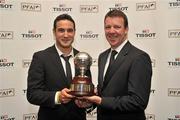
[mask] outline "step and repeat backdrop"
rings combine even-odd
[[[128,38],[131,43],[147,52],[150,56],[152,61],[153,71],[151,94],[148,106],[146,110],[146,116],[147,120],[180,120],[180,41],[180,0],[51,0],[0,0],[0,120],[36,120],[37,116],[38,106],[32,105],[26,100],[27,78],[27,74],[33,53],[46,48],[54,44],[54,40],[52,32],[53,22],[56,16],[63,13],[67,13],[71,15],[76,22],[77,31],[74,44],[75,48],[89,53],[93,58],[93,64],[91,68],[93,76],[93,83],[97,86],[97,60],[99,53],[108,48],[109,46],[105,39],[103,25],[104,16],[109,10],[116,9],[120,9],[128,16],[129,22],[129,29]],[[96,110],[95,110],[87,115],[88,120],[96,120]]]

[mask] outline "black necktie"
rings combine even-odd
[[[65,60],[66,72],[66,76],[69,83],[72,79],[71,67],[69,61],[69,57],[70,59],[71,55],[67,56],[61,55],[61,57]]]
[[[106,73],[104,79],[103,85],[104,83],[104,85],[108,83],[107,82],[110,80],[107,80],[107,77],[109,73],[113,63],[115,59],[115,56],[118,52],[116,50],[112,50],[109,62],[109,65],[106,71]]]
[[[112,50],[110,58],[110,60],[108,68],[111,67],[115,59],[115,54],[116,56],[117,52],[116,50]]]

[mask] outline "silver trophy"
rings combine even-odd
[[[94,86],[90,77],[86,76],[85,74],[87,70],[90,70],[90,66],[92,65],[92,58],[88,53],[84,52],[80,52],[75,56],[74,61],[74,62],[76,69],[78,69],[80,72],[80,74],[74,77],[72,81],[71,82],[70,88],[71,90],[70,94],[71,94],[78,97],[81,96],[89,96],[94,94]]]

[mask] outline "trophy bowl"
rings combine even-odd
[[[74,59],[74,63],[77,70],[78,69],[80,72],[80,74],[74,77],[71,82],[70,86],[70,90],[71,90],[70,94],[78,97],[85,96],[90,96],[94,94],[94,86],[90,77],[86,76],[85,74],[87,70],[90,70],[90,66],[92,65],[92,58],[88,53],[84,52],[80,52],[77,54],[76,55]]]

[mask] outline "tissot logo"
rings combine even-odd
[[[13,5],[11,4],[6,3],[6,0],[0,0],[0,10],[7,10],[12,9]]]
[[[21,3],[21,10],[24,11],[29,11],[40,12],[41,10],[41,4],[33,3],[23,3],[25,2]]]
[[[115,4],[115,6],[108,9],[110,10],[114,10],[115,9],[123,11],[127,11],[128,10],[128,6],[124,6],[120,3],[116,3],[118,4]]]
[[[0,98],[3,97],[11,97],[15,95],[15,89],[14,88],[11,88],[7,89],[0,89]]]
[[[6,58],[2,58],[1,60],[0,58],[0,68],[6,68],[13,67],[14,66],[14,62],[9,62]]]
[[[87,117],[90,118],[98,116],[97,115],[97,113],[95,109],[94,111],[87,113]]]
[[[153,114],[146,114],[146,120],[155,120],[155,115]]]
[[[180,0],[173,0],[175,1],[171,0],[170,0],[169,4],[169,8],[180,8]]]
[[[146,2],[140,3],[136,3],[136,10],[139,11],[153,10],[157,9],[156,8],[156,2],[155,1],[153,2]]]
[[[166,120],[180,120],[180,115],[174,115],[174,117],[168,117],[168,119]]]
[[[37,113],[32,113],[28,114],[24,114],[23,116],[23,120],[37,120]]]
[[[13,39],[13,31],[0,31],[0,39]]]
[[[44,34],[39,33],[38,34],[36,30],[28,30],[28,33],[23,33],[21,34],[23,39],[41,39],[43,35]]]
[[[156,33],[152,32],[148,29],[144,29],[143,31],[142,29],[142,33],[136,33],[136,37],[139,39],[147,38],[151,39],[155,39],[156,37]]]
[[[180,67],[180,58],[175,58],[174,61],[168,61],[168,66],[171,67]]]
[[[175,118],[180,118],[180,113],[179,115],[175,115]]]
[[[180,88],[168,88],[168,96],[173,97],[180,97]]]
[[[23,61],[22,59],[23,68],[29,68],[30,64],[31,64],[31,60],[25,59]]]
[[[150,92],[151,94],[155,94],[156,89],[155,91],[155,89],[151,89]]]
[[[15,117],[9,117],[9,115],[1,115],[0,118],[0,120],[15,120]]]
[[[99,6],[97,5],[80,5],[80,12],[83,13],[98,13],[99,10]]]
[[[0,4],[5,3],[5,0],[0,0]]]
[[[92,62],[92,66],[98,66],[98,59],[93,59]]]
[[[66,4],[61,4],[57,7],[53,7],[53,9],[52,7],[53,11],[58,12],[71,12],[72,10],[72,8],[71,7],[67,7]]]
[[[180,29],[175,29],[171,30],[168,30],[168,37],[171,38],[180,38]]]
[[[153,67],[155,67],[156,63],[155,59],[151,59],[152,68]]]
[[[22,91],[24,96],[25,94],[26,96],[27,90],[27,89],[23,89]]]
[[[87,31],[83,34],[80,34],[80,38],[83,39],[94,40],[99,38],[99,34],[95,33],[92,32],[94,31]]]

